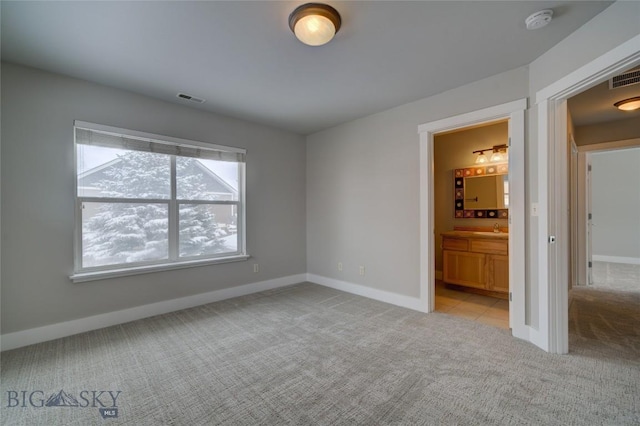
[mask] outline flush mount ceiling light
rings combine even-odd
[[[341,27],[341,18],[338,12],[332,7],[328,5],[319,3],[307,3],[296,8],[289,16],[289,26],[299,40],[303,43],[312,46],[318,46],[326,44],[331,40]]]
[[[640,109],[640,97],[635,97],[623,100],[622,100],[618,102],[614,103],[614,106],[621,110],[626,111],[632,111]]]
[[[549,9],[545,10],[542,10],[534,13],[527,17],[525,21],[526,27],[528,30],[532,30],[536,29],[541,28],[547,25],[551,22],[553,15],[553,10]]]

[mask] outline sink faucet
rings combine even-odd
[[[500,228],[498,223],[495,223],[493,228],[493,232],[496,233],[501,233]]]

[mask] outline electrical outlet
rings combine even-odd
[[[258,273],[259,271],[259,264],[255,263],[257,264],[253,264],[253,271],[254,273]]]
[[[359,275],[364,276],[365,274],[365,268],[364,266],[360,266],[359,269]]]
[[[338,271],[342,271],[343,270],[343,266],[342,262],[338,262],[337,267]]]

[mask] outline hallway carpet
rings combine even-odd
[[[575,287],[571,292],[569,313],[570,351],[586,356],[607,359],[613,359],[618,358],[636,362],[640,360],[640,292],[620,291],[616,290]],[[640,394],[640,382],[636,391]]]
[[[232,299],[2,353],[2,395],[0,419],[3,425],[372,425],[636,425],[640,423],[640,357],[637,332],[624,332],[624,337],[604,341],[605,350],[597,349],[605,327],[619,328],[617,321],[584,318],[590,297],[573,299],[577,312],[571,319],[578,334],[572,335],[570,356],[550,355],[528,343],[512,338],[508,331],[442,313],[424,314],[308,283]],[[54,406],[33,407],[43,402]],[[611,308],[610,315],[620,314]]]

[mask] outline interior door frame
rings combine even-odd
[[[420,138],[420,183],[419,187],[420,211],[420,300],[427,312],[433,312],[435,308],[435,246],[434,205],[434,151],[433,147],[435,134],[501,120],[508,119],[510,140],[509,153],[509,182],[510,190],[509,223],[509,238],[510,326],[515,337],[529,340],[529,331],[525,323],[525,222],[526,218],[525,201],[525,112],[527,108],[527,98],[420,125],[418,131]]]
[[[578,285],[579,267],[578,257],[579,247],[579,231],[578,208],[579,204],[578,199],[578,185],[579,175],[578,160],[579,152],[573,134],[569,134],[570,147],[570,182],[569,186],[570,202],[570,212],[571,216],[570,221],[571,236],[570,249],[570,262],[571,266],[570,281],[570,288]]]
[[[538,186],[539,196],[538,257],[539,281],[538,285],[539,315],[539,326],[532,341],[537,345],[551,353],[568,354],[568,287],[566,283],[568,276],[568,267],[569,219],[566,207],[566,191],[568,186],[567,135],[566,100],[571,97],[607,80],[617,74],[640,64],[640,34],[553,83],[535,94],[538,113]]]
[[[592,254],[590,221],[588,215],[591,211],[591,202],[592,196],[591,192],[590,173],[591,155],[595,153],[612,151],[640,147],[640,138],[629,139],[605,142],[594,144],[578,146],[578,180],[577,184],[578,196],[578,219],[577,228],[584,231],[584,237],[579,239],[578,244],[578,251],[579,255],[578,262],[579,272],[581,279],[578,284],[587,286],[592,284],[592,271],[589,267],[589,261],[592,261]]]

